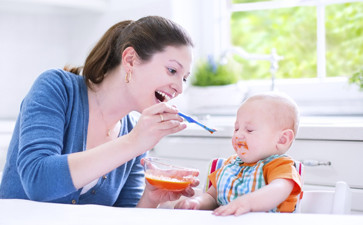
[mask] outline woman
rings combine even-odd
[[[182,93],[183,82],[188,78],[192,59],[192,41],[182,28],[171,21],[161,17],[151,16],[134,21],[123,21],[111,27],[99,41],[86,59],[84,67],[61,70],[50,70],[40,75],[23,101],[9,148],[0,189],[0,198],[17,198],[41,201],[80,204],[97,204],[117,206],[157,207],[160,202],[177,199],[182,195],[189,196],[195,194],[190,187],[182,192],[169,192],[157,189],[147,183],[144,191],[144,176],[142,166],[140,162],[148,150],[152,149],[162,137],[183,130],[186,126],[177,114],[178,109],[165,103]],[[135,111],[142,113],[137,122],[129,113]],[[83,69],[82,76],[77,75]]]

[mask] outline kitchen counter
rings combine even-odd
[[[227,224],[231,225],[236,224],[264,224],[268,223],[285,225],[294,223],[300,225],[316,224],[320,223],[325,224],[342,224],[359,225],[363,223],[363,216],[351,215],[307,214],[297,213],[293,214],[287,213],[265,213],[259,212],[253,213],[249,213],[239,216],[216,216],[212,215],[212,211],[204,210],[182,210],[160,209],[132,208],[121,208],[97,205],[76,205],[49,203],[15,199],[0,199],[1,224],[13,225],[25,224],[32,225],[53,224],[66,225],[86,224],[90,225],[97,224],[110,224],[157,225],[169,224],[178,225],[195,224],[200,225],[204,224],[213,225]]]

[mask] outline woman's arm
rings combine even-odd
[[[77,190],[93,180],[98,178],[118,167],[135,157],[138,156],[138,151],[136,151],[136,144],[131,141],[129,134],[120,137],[112,141],[105,143],[94,148],[86,151],[74,153],[68,156],[68,160],[69,168],[73,183]]]
[[[39,77],[24,100],[21,107],[19,135],[19,146],[15,146],[19,149],[16,163],[22,185],[28,197],[33,200],[48,201],[63,197],[73,192],[130,160],[152,148],[165,135],[177,132],[187,127],[181,124],[182,120],[177,114],[177,109],[163,103],[154,105],[143,112],[137,124],[130,133],[115,140],[84,151],[87,129],[88,110],[81,110],[87,105],[83,102],[87,97],[77,97],[81,91],[74,83],[73,77],[69,76],[60,70],[52,70],[46,72]],[[163,117],[168,120],[161,123],[159,113],[163,112],[171,115]]]
[[[77,189],[82,187],[97,178],[107,173],[128,161],[146,152],[154,147],[162,137],[185,129],[186,125],[181,123],[183,120],[177,114],[177,109],[166,104],[160,103],[147,108],[141,115],[136,125],[129,134],[120,137],[112,141],[100,145],[96,147],[83,152],[80,152],[69,155],[68,160],[70,171],[74,185]],[[163,113],[165,120],[161,124],[159,113]]]

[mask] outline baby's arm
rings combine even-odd
[[[285,179],[274,179],[271,183],[256,191],[239,197],[227,205],[222,206],[214,210],[213,214],[222,216],[233,215],[237,216],[249,212],[265,212],[270,210],[276,207],[280,204],[285,200],[286,200],[292,191],[295,183],[291,180]]]
[[[214,209],[218,206],[216,202],[216,190],[212,185],[205,194],[204,192],[201,196],[200,196],[189,198],[187,198],[178,202],[174,207],[176,209],[183,209],[202,210],[210,210]]]

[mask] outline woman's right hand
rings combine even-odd
[[[170,134],[176,133],[186,128],[186,124],[182,123],[183,119],[178,115],[178,111],[175,106],[171,106],[165,103],[160,103],[152,106],[146,109],[142,112],[140,117],[136,125],[130,133],[130,137],[132,142],[137,144],[138,153],[141,154],[148,150],[152,149],[160,140],[163,137]]]

